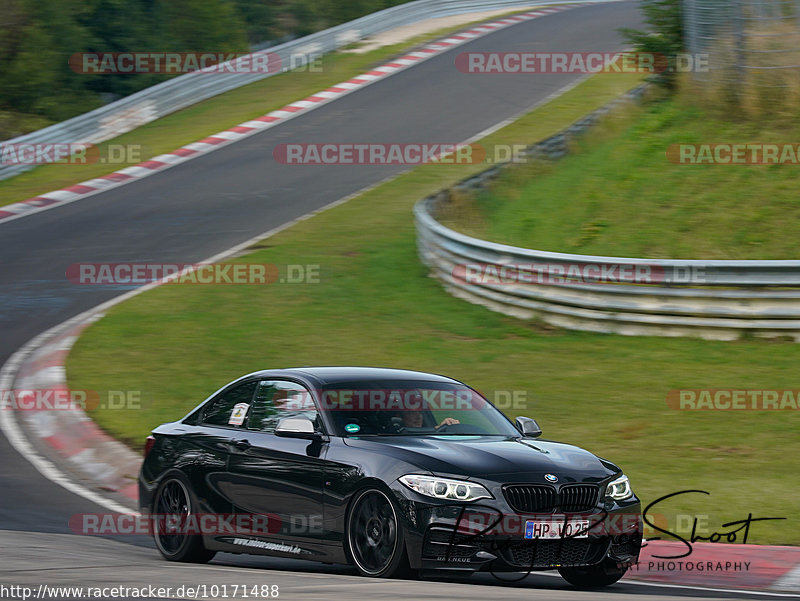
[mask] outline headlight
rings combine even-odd
[[[487,489],[480,484],[459,480],[420,475],[405,475],[399,478],[404,485],[420,494],[440,499],[463,501],[471,501],[484,498],[494,498]]]
[[[608,484],[606,488],[606,496],[616,500],[623,500],[632,496],[633,494],[628,477],[624,475],[622,475]]]

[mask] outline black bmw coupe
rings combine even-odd
[[[518,416],[515,426],[482,395],[457,380],[426,373],[380,368],[312,367],[253,372],[222,387],[180,421],[160,425],[148,438],[139,479],[141,513],[151,520],[156,546],[167,560],[204,562],[219,552],[263,554],[352,565],[364,576],[399,577],[429,572],[470,574],[477,571],[522,572],[557,569],[568,582],[581,587],[605,586],[618,581],[638,558],[642,537],[640,503],[619,467],[578,447],[540,439],[541,431],[533,419]]]

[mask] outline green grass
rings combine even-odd
[[[789,523],[764,522],[753,525],[749,542],[799,544],[800,531],[790,523],[800,510],[796,482],[799,469],[797,413],[707,412],[692,414],[668,409],[665,396],[673,388],[793,388],[800,347],[793,343],[747,340],[731,343],[685,339],[611,336],[549,329],[493,313],[449,296],[427,273],[417,258],[411,208],[419,199],[481,166],[425,165],[273,237],[236,262],[320,265],[320,283],[261,286],[163,286],[114,308],[79,339],[67,364],[70,385],[77,389],[142,390],[142,410],[95,411],[92,415],[103,428],[139,449],[145,436],[156,424],[177,419],[222,384],[249,371],[271,367],[317,364],[393,366],[449,374],[485,391],[518,390],[527,393],[527,408],[513,413],[537,417],[547,437],[577,444],[621,464],[645,502],[676,490],[698,488],[711,492],[711,497],[689,496],[661,506],[661,513],[708,514],[710,528],[748,516],[789,516]],[[544,138],[633,85],[622,77],[596,77],[488,138],[485,143],[520,143]]]
[[[407,41],[363,53],[337,52],[325,55],[321,62],[321,71],[300,70],[273,76],[214,97],[162,118],[98,145],[100,156],[106,156],[108,145],[134,145],[138,152],[137,160],[124,164],[91,163],[87,164],[53,164],[39,166],[15,177],[0,181],[0,207],[113,172],[157,155],[170,152],[180,147],[267,113],[359,74],[421,44],[484,21],[479,20],[456,27],[446,28],[417,36]]]
[[[701,109],[680,98],[650,104],[641,109],[628,108],[600,129],[575,143],[576,153],[555,164],[541,162],[520,166],[506,174],[493,189],[473,199],[464,199],[447,213],[447,222],[456,229],[507,244],[536,249],[584,254],[654,258],[747,259],[793,259],[799,257],[795,226],[800,224],[800,199],[796,193],[800,182],[800,166],[681,165],[668,162],[665,152],[671,144],[759,142],[770,143],[791,143],[800,137],[800,125],[793,123],[761,125],[752,122],[726,121],[714,111]]]
[[[49,126],[53,122],[44,117],[6,110],[0,110],[0,140],[6,140]]]

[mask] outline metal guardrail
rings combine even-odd
[[[37,144],[70,143],[98,144],[171,113],[216,95],[263,79],[277,73],[247,73],[225,72],[192,72],[173,78],[71,119],[28,134],[4,141],[3,144]],[[335,50],[368,36],[423,20],[471,12],[521,8],[539,5],[572,4],[576,0],[418,0],[392,7],[322,31],[256,52],[249,56],[267,53],[278,54],[283,65],[291,64],[291,56],[321,54]],[[34,167],[29,164],[0,165],[0,181]],[[584,3],[595,3],[615,0],[584,0]]]
[[[526,249],[478,239],[452,230],[435,220],[438,213],[451,197],[451,190],[444,190],[419,202],[414,209],[419,257],[454,296],[505,314],[525,319],[539,319],[549,324],[570,329],[633,335],[691,336],[713,339],[733,340],[746,333],[761,337],[788,336],[800,342],[800,260],[674,260],[592,256]],[[569,139],[584,130],[610,109],[610,105],[588,116],[561,133],[528,148],[527,155],[557,157],[565,153]],[[456,185],[455,190],[474,190],[488,187],[505,166],[495,166]]]

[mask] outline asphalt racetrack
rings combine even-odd
[[[73,285],[64,277],[68,265],[80,262],[197,262],[401,171],[400,166],[287,166],[276,163],[271,155],[276,144],[288,142],[437,143],[462,141],[526,110],[580,77],[574,74],[472,75],[461,73],[453,66],[456,53],[468,51],[615,51],[623,46],[616,28],[641,24],[635,2],[615,2],[570,10],[515,25],[465,44],[271,129],[142,180],[61,207],[0,224],[0,365],[35,335],[128,290],[124,288]],[[501,583],[488,574],[472,578],[469,585],[458,581],[382,581],[358,577],[350,568],[251,556],[220,555],[208,566],[194,566],[163,562],[148,538],[121,541],[69,534],[68,521],[73,514],[105,510],[47,480],[2,438],[0,442],[0,536],[4,558],[0,568],[0,582],[29,586],[140,586],[173,587],[167,597],[176,598],[180,585],[278,585],[280,598],[297,599],[507,598],[544,599],[701,598],[740,598],[747,593],[723,593],[622,582],[605,592],[576,592],[559,577],[536,574],[516,583]]]

